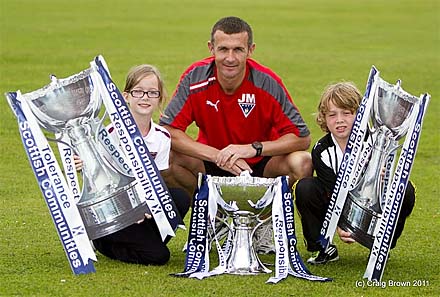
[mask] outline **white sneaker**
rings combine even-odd
[[[255,230],[253,238],[253,246],[255,250],[258,254],[275,254],[276,251],[274,241],[274,235],[273,231],[272,220],[268,220],[267,222],[263,224]]]

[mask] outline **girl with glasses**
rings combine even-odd
[[[133,117],[153,158],[158,169],[162,172],[168,169],[171,138],[167,130],[156,124],[152,118],[154,112],[160,108],[167,96],[163,80],[157,68],[151,65],[143,64],[131,68],[127,75],[125,87],[122,94],[128,104]],[[155,221],[151,216],[147,214],[144,220],[109,235],[93,240],[94,247],[102,254],[110,258],[130,263],[160,265],[166,264],[171,256],[167,244],[170,238],[168,238],[163,242]],[[190,197],[184,190],[176,188],[168,188],[169,191],[182,218],[186,215],[190,205]],[[114,139],[118,141],[113,125],[106,128]],[[82,168],[82,161],[76,156],[76,167],[78,171]]]

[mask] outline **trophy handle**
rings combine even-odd
[[[61,143],[69,147],[73,151],[75,155],[78,155],[78,153],[74,146],[70,143],[68,143],[62,140],[63,136],[64,136],[64,132],[59,132],[61,133],[55,133],[56,138],[47,137],[47,140],[52,142]]]
[[[104,120],[108,115],[108,113],[106,109],[103,115],[100,119],[97,116],[95,119],[99,119],[97,122],[97,126],[96,126],[97,128],[95,132],[94,130],[94,135],[96,139],[96,133],[102,126],[103,128],[103,124],[102,124]]]

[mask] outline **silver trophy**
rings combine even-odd
[[[253,240],[255,230],[271,219],[271,200],[260,208],[254,204],[261,198],[265,196],[269,199],[274,198],[266,195],[268,188],[276,183],[276,179],[246,176],[232,177],[227,177],[209,176],[221,197],[222,202],[220,203],[218,220],[226,225],[232,237],[231,245],[226,255],[227,267],[226,273],[244,275],[253,275],[261,273],[270,273],[271,271],[262,263],[254,249]]]
[[[98,117],[103,102],[98,90],[94,86],[91,75],[94,70],[93,67],[65,79],[57,79],[52,75],[52,83],[39,90],[22,95],[28,102],[31,110],[40,125],[48,131],[60,135],[67,135],[71,143],[67,143],[83,161],[83,187],[81,197],[76,203],[90,239],[95,239],[118,231],[144,218],[145,213],[148,209],[145,201],[141,201],[135,189],[135,178],[122,173],[101,157],[97,149],[97,144],[92,136],[95,127],[100,124]]]
[[[374,241],[374,232],[376,225],[380,219],[385,204],[384,185],[384,171],[387,160],[399,147],[399,140],[405,136],[409,128],[410,116],[419,99],[407,93],[400,88],[400,80],[394,85],[390,84],[379,78],[378,77],[377,85],[374,91],[371,115],[371,127],[370,132],[374,142],[370,158],[365,170],[354,188],[349,191],[338,225],[346,231],[350,232],[355,240],[366,247],[371,248]]]

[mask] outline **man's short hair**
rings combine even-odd
[[[214,35],[216,31],[220,30],[227,34],[234,34],[243,32],[247,32],[248,36],[248,47],[250,48],[253,43],[253,35],[252,30],[248,23],[241,19],[233,16],[228,16],[230,17],[225,17],[217,21],[213,27],[211,33],[211,43],[214,43]]]

